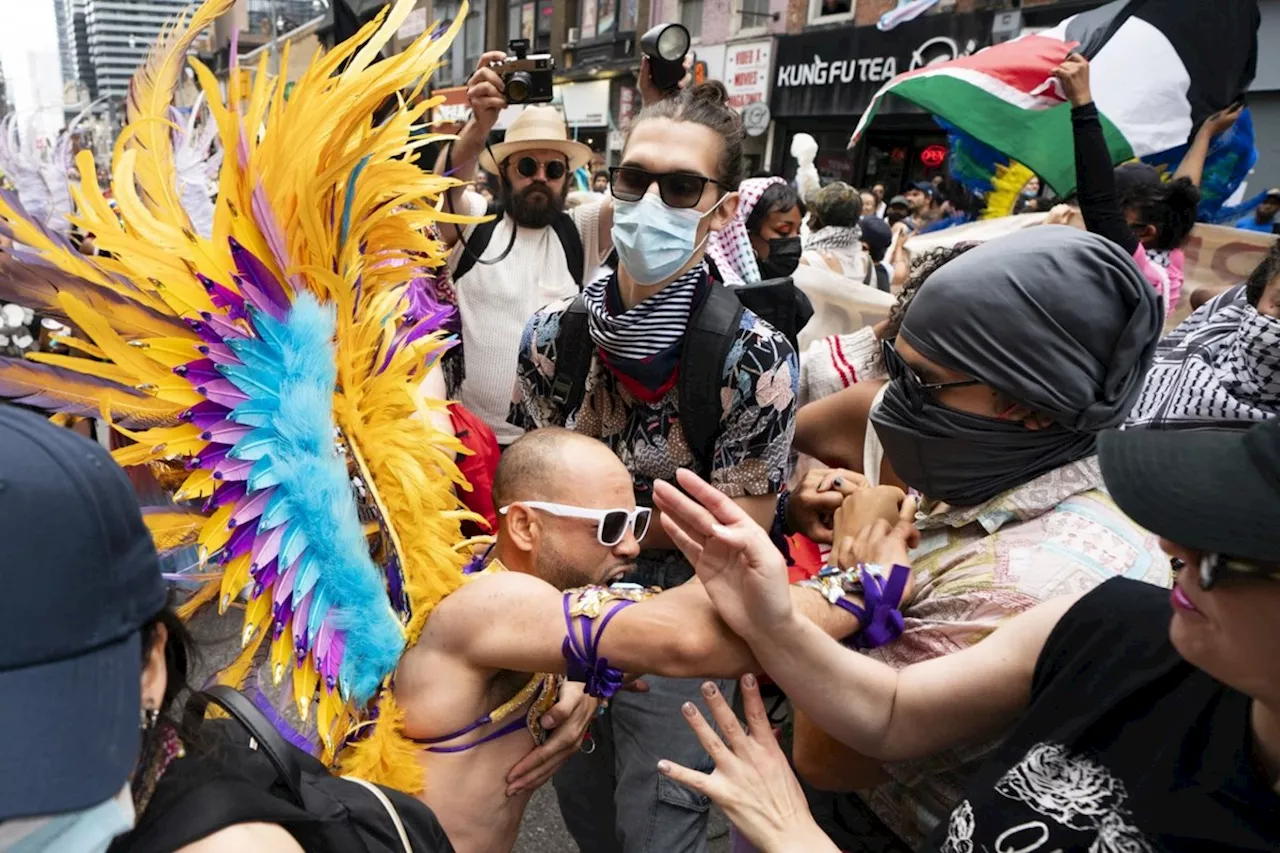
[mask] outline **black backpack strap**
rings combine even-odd
[[[186,708],[187,720],[202,719],[209,703],[218,705],[243,727],[256,741],[259,749],[273,765],[295,804],[302,805],[303,801],[301,780],[302,770],[293,748],[278,732],[262,712],[243,694],[225,685],[215,685],[193,695]]]
[[[490,243],[495,230],[503,217],[499,216],[494,219],[478,224],[469,236],[464,241],[460,238],[456,246],[460,247],[461,255],[458,265],[453,274],[453,282],[457,282],[473,268]]]
[[[715,437],[719,431],[722,414],[720,391],[723,380],[723,368],[741,322],[744,307],[733,288],[712,282],[706,296],[690,318],[683,346],[684,354],[697,354],[698,358],[682,358],[678,380],[679,418],[686,440],[703,470],[703,476],[708,476]]]
[[[561,317],[556,344],[555,372],[552,381],[551,400],[560,412],[561,426],[567,422],[569,415],[577,410],[582,403],[587,375],[590,369],[594,346],[589,333],[587,310],[583,295],[578,295]]]
[[[585,267],[585,252],[578,228],[572,217],[564,212],[553,219],[550,226],[555,232],[562,246],[565,255],[568,268],[579,291],[584,287]]]

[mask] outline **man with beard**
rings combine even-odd
[[[423,747],[418,757],[429,782],[422,797],[439,818],[458,853],[500,853],[511,849],[528,799],[568,756],[598,746],[584,731],[596,714],[597,701],[584,697],[571,713],[565,700],[549,713],[543,700],[553,701],[560,678],[532,674],[574,672],[564,647],[570,609],[582,604],[571,641],[586,646],[586,691],[608,697],[610,690],[591,689],[593,684],[619,684],[617,677],[598,679],[605,668],[680,677],[725,677],[756,670],[753,657],[739,638],[727,629],[697,581],[650,597],[635,586],[612,587],[625,599],[645,599],[631,605],[608,600],[605,588],[633,570],[650,517],[650,509],[636,506],[631,474],[605,443],[561,428],[534,430],[512,444],[499,466],[492,493],[500,515],[496,542],[476,564],[471,581],[445,598],[431,613],[419,641],[403,657],[395,679],[395,701],[404,714],[404,732]],[[812,589],[792,588],[794,605],[833,637],[849,636],[859,628],[856,618]],[[915,509],[910,501],[901,510],[890,497],[869,511],[898,524]],[[555,723],[556,730],[549,741],[530,752],[533,739]],[[654,716],[652,727],[671,729],[672,719]],[[563,691],[580,695],[584,687],[571,683]]]
[[[488,146],[487,139],[507,104],[501,76],[490,66],[506,57],[500,50],[482,55],[467,88],[472,118],[437,162],[437,171],[468,183],[475,177],[477,164],[496,179],[496,198],[501,217],[481,225],[441,225],[441,237],[453,250],[448,264],[456,287],[462,325],[463,375],[459,386],[449,390],[493,429],[501,446],[507,446],[523,432],[506,421],[516,379],[517,351],[524,324],[537,309],[550,302],[578,293],[586,278],[612,251],[611,227],[613,207],[611,198],[565,210],[572,172],[592,162],[591,148],[569,138],[563,116],[554,106],[528,106],[510,123],[503,142]],[[465,186],[450,191],[444,210],[479,217],[487,211],[485,199]],[[662,97],[642,68],[642,98],[647,101]]]

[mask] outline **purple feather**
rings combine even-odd
[[[41,364],[23,359],[0,357],[0,398],[51,413],[58,413],[81,417],[101,417],[101,410],[96,402],[69,401],[62,398],[56,389],[91,387],[117,396],[124,405],[131,399],[146,400],[148,395],[114,382],[52,365]],[[115,421],[128,428],[140,429],[158,424],[118,414]]]
[[[186,410],[179,416],[182,421],[193,424],[204,429],[221,422],[226,419],[230,412],[229,408],[213,402],[206,401],[197,404]]]
[[[255,597],[261,594],[262,590],[270,586],[275,583],[278,577],[278,559],[273,559],[261,568],[251,567],[251,575],[255,580]]]
[[[48,229],[34,217],[29,214],[22,205],[16,192],[0,189],[0,195],[12,211],[29,224],[33,226],[49,239],[72,253],[76,253],[76,250],[68,239],[62,235]]]
[[[251,205],[255,221],[268,245],[278,268],[286,271],[289,267],[289,258],[287,242],[276,218],[274,211],[270,208],[264,188],[259,180],[254,186],[251,196]],[[301,290],[300,283],[295,280],[296,276],[288,276],[289,281],[294,290]]]
[[[235,339],[247,337],[246,333],[227,319],[220,315],[212,312],[201,312],[201,316],[204,321],[214,332],[220,336],[220,340]]]
[[[229,347],[219,341],[214,343],[207,343],[198,347],[199,352],[216,363],[220,364],[237,365],[241,364],[240,360]]]
[[[339,674],[345,654],[346,636],[346,631],[336,631],[325,660],[325,670],[322,674],[325,678],[326,684],[331,690],[336,688]]]
[[[282,588],[277,587],[276,591],[277,597],[273,604],[273,639],[278,639],[293,616],[292,596],[291,591],[286,588],[284,598],[278,598]]]
[[[242,525],[259,518],[274,491],[274,487],[247,494],[238,502],[231,516],[235,524]]]
[[[317,751],[315,743],[291,724],[272,705],[268,697],[255,686],[245,688],[244,692],[264,715],[268,721],[284,739],[294,746],[310,755],[314,756]]]
[[[252,461],[235,459],[228,456],[220,461],[214,469],[214,476],[215,480],[238,481],[247,480],[253,465]],[[224,447],[223,451],[224,455],[226,451]]]
[[[207,324],[201,321],[190,318],[184,318],[184,321],[193,332],[194,332],[207,344],[222,345],[223,337],[218,334]],[[206,351],[204,354],[209,355]]]
[[[216,365],[210,358],[196,360],[176,366],[172,369],[173,374],[186,378],[193,384],[198,386],[207,382],[223,378]]]
[[[201,436],[203,440],[231,446],[235,445],[238,441],[252,431],[251,427],[242,425],[230,420],[222,420],[210,426],[202,432]]]
[[[307,623],[314,595],[314,591],[307,593],[298,603],[294,610],[293,627],[293,639],[294,649],[300,664],[308,652],[307,641]]]
[[[237,286],[244,295],[249,304],[262,313],[272,317],[278,322],[286,322],[287,312],[279,307],[258,288],[239,276],[234,276]],[[252,317],[248,317],[251,324],[252,324]]]
[[[209,294],[214,305],[226,311],[229,319],[248,318],[245,309],[245,299],[240,295],[233,292],[224,286],[197,273],[198,278]]]
[[[252,564],[262,566],[277,559],[284,532],[286,526],[282,526],[273,529],[266,534],[259,537],[255,542],[253,551]]]
[[[225,564],[249,552],[257,532],[253,525],[242,525],[235,528],[228,541],[221,551],[219,562]]]
[[[218,467],[226,461],[230,448],[225,446],[210,446],[201,450],[199,454],[191,457],[187,461],[186,466],[189,470],[198,469],[213,469],[216,479]]]
[[[288,294],[280,282],[264,263],[251,252],[233,238],[228,238],[234,263],[244,281],[254,286],[278,311],[274,311],[261,305],[256,306],[282,321],[291,304]]]
[[[204,503],[205,512],[211,512],[224,505],[237,502],[243,497],[246,487],[245,482],[227,482],[216,487],[214,493]]]
[[[202,395],[231,409],[250,399],[248,395],[243,392],[227,379],[220,378],[202,384],[197,389]]]

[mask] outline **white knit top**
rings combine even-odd
[[[523,433],[506,421],[515,388],[519,345],[526,321],[542,306],[578,293],[560,242],[552,228],[532,229],[518,226],[515,243],[507,258],[495,265],[475,264],[462,280],[455,282],[464,342],[465,376],[460,393],[461,402],[493,429],[500,444],[506,446]],[[579,230],[588,274],[603,261],[598,233],[600,203],[581,205],[568,212]],[[480,258],[487,259],[499,257],[510,241],[513,222],[504,216]],[[466,192],[464,210],[476,217],[485,213],[486,202],[479,194]],[[462,245],[459,241],[449,258],[449,270],[455,270],[462,256]],[[468,226],[463,233],[469,238],[475,226]]]

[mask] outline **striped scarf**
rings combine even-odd
[[[628,310],[623,308],[616,272],[596,280],[584,288],[583,297],[588,313],[589,332],[605,363],[629,392],[645,402],[658,402],[674,385],[686,328],[693,309],[705,293],[709,282],[708,268],[701,264]]]

